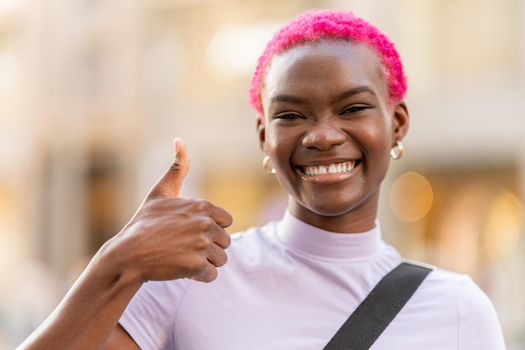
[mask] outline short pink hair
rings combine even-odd
[[[402,100],[406,92],[407,87],[406,78],[400,57],[392,42],[377,28],[364,20],[355,16],[350,11],[317,10],[303,13],[288,23],[276,32],[260,57],[252,79],[250,91],[250,100],[251,104],[259,115],[263,116],[263,111],[261,99],[261,90],[265,73],[274,56],[292,48],[303,44],[317,42],[322,39],[328,39],[345,40],[356,43],[365,43],[377,53],[383,64],[387,75],[389,95],[389,102],[395,103]]]

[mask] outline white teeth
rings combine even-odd
[[[327,174],[339,174],[348,172],[352,171],[355,166],[355,161],[348,161],[348,162],[329,164],[331,165],[307,166],[303,167],[305,175],[312,176]]]

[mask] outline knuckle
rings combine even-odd
[[[196,257],[191,260],[190,261],[187,266],[193,273],[194,274],[199,274],[203,272],[206,268],[206,261],[201,257]]]
[[[195,207],[198,201],[192,198],[187,198],[189,199],[185,199],[185,202],[191,207]]]
[[[173,215],[171,216],[174,221],[181,222],[191,222],[192,216],[192,214],[186,210],[178,210],[175,215]]]
[[[173,174],[177,174],[179,173],[181,169],[181,165],[177,162],[175,162],[171,164],[168,170],[169,173]]]
[[[208,231],[212,229],[215,225],[214,221],[210,218],[209,217],[205,217],[201,219],[201,221],[200,225],[202,231]]]
[[[208,211],[211,207],[211,203],[209,201],[205,200],[198,200],[197,203],[197,209],[201,211]]]
[[[210,246],[211,242],[209,238],[204,235],[199,235],[196,239],[196,243],[195,245],[197,249],[201,251],[204,250],[205,250]]]

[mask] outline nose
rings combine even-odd
[[[344,143],[347,137],[347,134],[337,126],[335,122],[331,120],[319,120],[308,129],[302,140],[302,145],[306,148],[314,148],[323,151],[329,150],[332,147]]]

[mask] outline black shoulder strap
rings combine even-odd
[[[362,350],[369,349],[376,340],[386,328],[412,296],[423,281],[432,270],[431,268],[421,266],[405,262],[404,261],[382,278],[365,299],[350,316],[324,348],[324,350]]]

